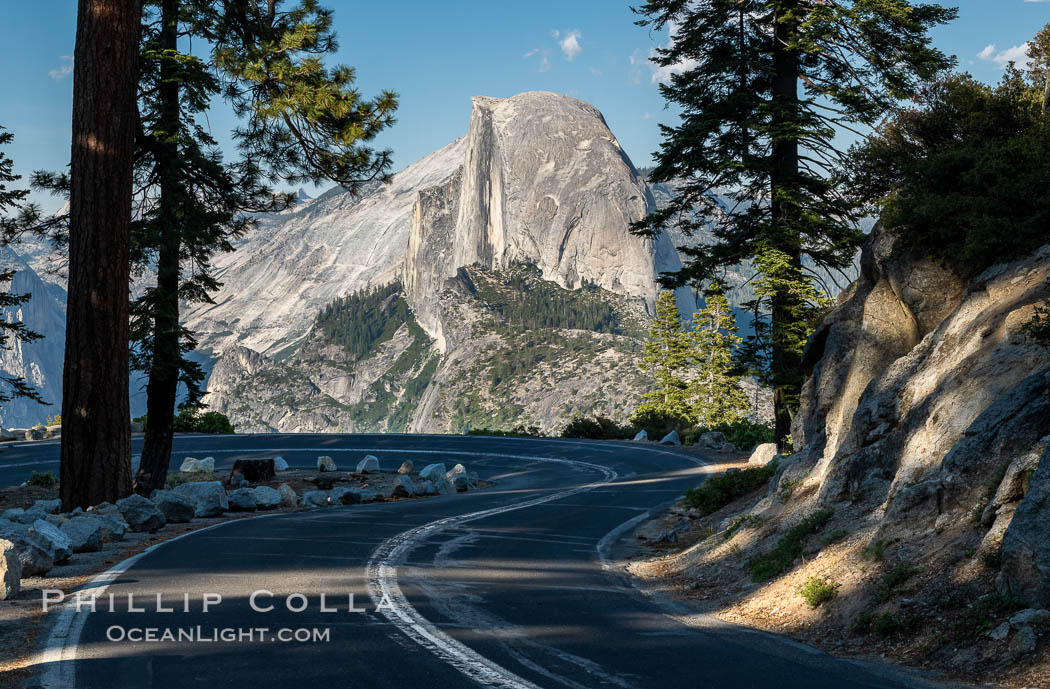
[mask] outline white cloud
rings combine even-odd
[[[523,54],[523,58],[529,58],[535,55],[540,52],[540,48],[535,48]]]
[[[651,64],[652,73],[650,82],[655,84],[668,82],[672,75],[688,71],[696,67],[699,63],[691,57],[674,64],[666,66],[659,66],[654,63]],[[676,39],[679,27],[678,23],[672,22],[668,23],[669,34],[668,43],[663,47],[668,48],[672,46]],[[650,59],[656,56],[656,50],[650,50]]]
[[[539,69],[540,72],[545,72],[549,71],[552,67],[549,57],[549,51],[543,51],[543,55]]]
[[[49,71],[48,74],[50,78],[56,81],[62,81],[73,72],[73,58],[70,56],[61,56],[60,59],[62,64],[58,67]]]
[[[990,44],[978,53],[977,57],[981,60],[995,63],[999,66],[1005,68],[1008,63],[1013,62],[1022,68],[1026,67],[1029,63],[1030,59],[1028,53],[1030,44],[1028,42],[1015,46],[999,52],[995,44]],[[1038,0],[1042,3],[1050,0]]]
[[[641,114],[641,119],[646,120],[650,120],[655,118],[656,116],[655,114],[646,112],[648,113]]]
[[[579,41],[582,37],[581,31],[573,30],[565,34],[565,38],[561,39],[559,45],[568,60],[571,61],[583,51]]]

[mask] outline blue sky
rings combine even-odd
[[[658,121],[673,122],[672,114],[664,110],[647,57],[654,46],[667,42],[667,34],[654,34],[634,25],[628,2],[619,0],[532,0],[524,3],[493,0],[404,0],[383,3],[331,0],[324,3],[333,9],[341,48],[336,60],[357,67],[359,85],[366,96],[388,87],[402,96],[397,125],[382,136],[378,144],[394,149],[397,170],[466,133],[472,95],[507,96],[530,90],[550,90],[578,97],[598,106],[626,151],[639,166],[648,164],[659,143]],[[6,149],[18,172],[62,168],[68,160],[72,79],[70,57],[74,48],[76,2],[72,0],[5,1],[0,31],[0,124],[15,134],[15,142]],[[997,81],[1005,60],[1021,53],[1020,47],[1050,20],[1050,0],[959,0],[960,19],[935,33],[935,42],[942,50],[958,57],[960,66],[984,81]],[[214,133],[222,142],[233,121],[221,108],[208,118]],[[52,209],[56,203],[39,199]]]

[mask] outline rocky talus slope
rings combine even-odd
[[[681,509],[659,526],[679,529],[681,544],[638,566],[638,572],[677,580],[681,596],[727,619],[790,634],[838,653],[889,657],[971,680],[1002,681],[1002,686],[1050,686],[1050,659],[1044,638],[1050,629],[1050,489],[1050,351],[1024,334],[1022,327],[1050,296],[1050,244],[1026,258],[994,266],[968,280],[894,243],[891,234],[876,230],[863,251],[860,276],[810,339],[805,358],[808,377],[793,428],[794,453],[781,460],[768,488],[705,517]],[[827,595],[814,609],[800,593]]]

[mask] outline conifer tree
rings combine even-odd
[[[299,0],[286,12],[278,0],[262,3],[230,0],[150,0],[145,14],[136,185],[140,193],[135,235],[138,264],[157,269],[157,283],[133,304],[133,366],[150,374],[147,389],[147,432],[135,489],[145,494],[163,485],[169,462],[173,431],[173,412],[181,383],[186,393],[183,407],[199,404],[203,371],[187,355],[197,345],[193,334],[180,324],[180,302],[207,302],[220,284],[210,272],[214,253],[232,250],[231,241],[255,225],[250,213],[279,211],[293,203],[293,195],[274,194],[265,181],[282,179],[291,182],[332,180],[355,192],[368,182],[386,179],[391,161],[389,151],[376,152],[363,144],[392,123],[397,100],[391,91],[367,101],[353,88],[355,74],[349,67],[324,68],[323,56],[337,50],[330,13],[313,0]],[[197,120],[218,96],[227,99],[244,122],[234,133],[242,156],[231,163],[224,163],[212,138]],[[212,42],[211,63],[180,50],[179,40],[200,38]]]
[[[693,315],[693,330],[688,334],[691,340],[696,369],[690,383],[694,419],[700,427],[710,428],[722,424],[732,424],[744,418],[751,407],[749,401],[741,386],[740,376],[735,373],[734,351],[743,341],[737,334],[736,321],[724,292],[724,287],[719,283],[712,283],[705,292],[705,305]]]
[[[690,341],[683,329],[674,294],[671,290],[662,290],[656,305],[656,312],[650,327],[643,358],[639,365],[642,371],[650,373],[655,380],[656,387],[645,394],[643,402],[636,411],[634,417],[639,418],[649,414],[679,419],[688,419],[691,413],[689,398],[689,386],[684,377],[684,373],[690,361]]]
[[[13,161],[0,150],[0,242],[6,244],[20,234],[28,226],[35,224],[37,220],[36,213],[25,201],[29,191],[25,189],[12,189],[7,186],[21,177],[13,173]],[[40,403],[45,403],[38,393],[23,377],[0,374],[0,405],[20,397],[27,398]],[[40,335],[27,327],[25,323],[12,318],[0,318],[0,349],[7,349],[7,343],[12,339],[26,343],[40,339]],[[18,307],[28,302],[33,295],[13,293],[0,288],[0,308]],[[10,285],[17,271],[9,268],[0,270],[0,285]],[[13,135],[0,126],[0,145],[5,145],[13,141]]]
[[[634,227],[641,234],[653,234],[673,224],[688,235],[698,233],[714,220],[714,243],[693,249],[677,284],[716,279],[724,268],[752,258],[760,275],[769,268],[771,292],[762,301],[770,322],[768,344],[775,405],[775,436],[780,444],[788,434],[802,381],[801,352],[806,336],[805,320],[816,305],[806,300],[811,280],[802,258],[831,271],[849,265],[864,235],[857,229],[858,207],[840,192],[841,153],[832,141],[838,131],[870,127],[896,102],[911,95],[918,84],[952,63],[929,43],[928,30],[955,17],[956,12],[933,4],[914,4],[905,0],[650,0],[634,10],[643,17],[637,24],[658,30],[671,27],[671,44],[658,50],[653,62],[673,73],[668,83],[659,86],[665,99],[682,110],[678,126],[662,126],[663,139],[651,181],[678,183],[678,193],[671,203]],[[729,207],[722,207],[713,190],[728,190]]]

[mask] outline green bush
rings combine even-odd
[[[720,432],[725,436],[727,441],[733,445],[741,452],[749,452],[757,445],[774,441],[774,430],[766,425],[745,420],[741,420],[731,424],[719,424],[715,426],[694,428],[683,434],[683,443],[687,445],[695,445],[702,433],[711,432]]]
[[[792,564],[803,552],[803,542],[805,537],[820,530],[833,516],[833,510],[825,509],[814,513],[792,528],[784,535],[772,551],[757,556],[752,559],[750,565],[750,575],[753,581],[759,583],[767,581],[788,570]]]
[[[638,431],[631,425],[622,425],[605,417],[597,416],[592,419],[585,417],[574,417],[562,432],[560,437],[567,438],[600,439],[632,439]]]
[[[844,529],[836,529],[827,534],[822,537],[821,541],[824,546],[827,546],[841,540],[849,535],[849,532]]]
[[[645,430],[650,440],[659,440],[672,431],[677,431],[684,444],[696,444],[695,424],[685,417],[648,410],[643,412],[637,412],[631,417],[630,421],[637,430]],[[687,441],[692,436],[692,442]]]
[[[146,414],[141,416],[132,418],[132,422],[138,423],[142,424],[143,430],[144,432],[147,427],[147,418]]]
[[[920,571],[918,568],[914,567],[910,561],[905,560],[898,564],[888,573],[883,578],[875,595],[876,599],[879,603],[883,603],[889,600],[900,586]]]
[[[877,540],[869,543],[861,552],[862,557],[873,560],[881,560],[884,554],[887,544],[885,541]]]
[[[199,433],[232,434],[236,431],[226,415],[218,412],[203,412],[198,408],[184,408],[174,417],[173,430],[178,433]]]
[[[510,437],[543,437],[541,432],[538,426],[528,426],[521,424],[510,430],[498,430],[486,428],[476,429],[472,428],[465,434],[479,436]]]
[[[58,478],[51,472],[40,472],[33,470],[27,482],[28,486],[33,486],[49,488],[58,485]]]
[[[685,494],[685,503],[688,507],[697,509],[705,516],[714,512],[721,508],[767,484],[775,473],[778,464],[774,461],[765,466],[725,473],[708,479],[697,488],[689,489]]]
[[[804,598],[811,608],[817,608],[824,603],[834,599],[841,584],[822,577],[810,577],[799,591],[799,594]]]
[[[983,565],[988,569],[997,570],[1001,568],[1002,562],[1002,552],[1001,547],[990,550],[983,550],[980,554],[980,559]]]

